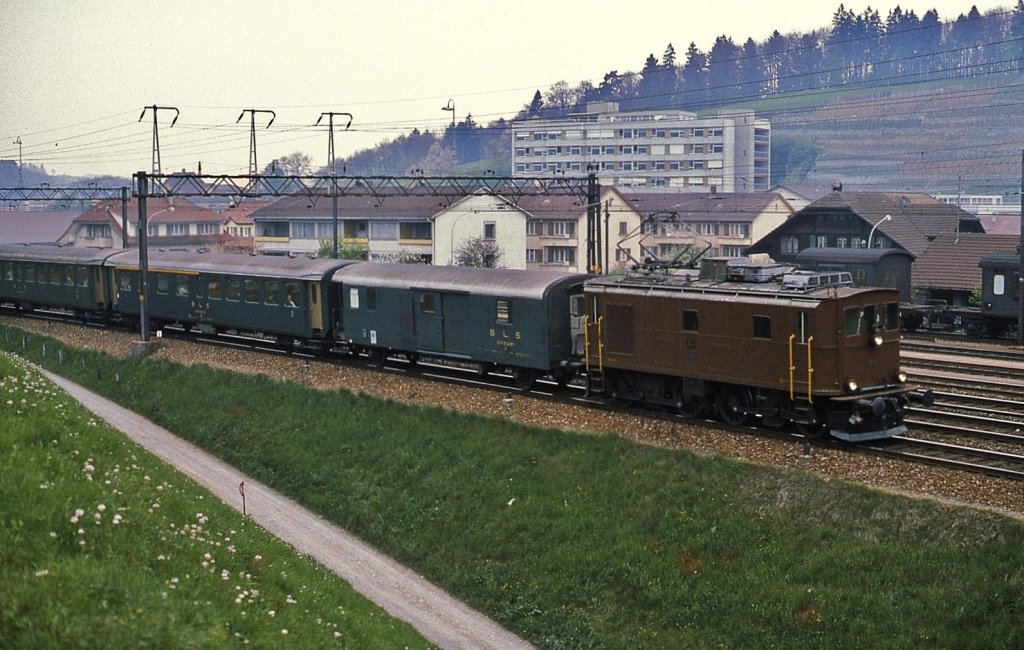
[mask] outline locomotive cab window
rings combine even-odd
[[[861,316],[862,312],[860,307],[852,307],[846,309],[844,312],[844,330],[846,336],[854,336],[860,333]]]
[[[809,320],[809,312],[799,311],[795,315],[796,319],[795,326],[795,334],[796,342],[800,344],[806,344],[808,341],[810,325]]]
[[[511,322],[511,306],[510,301],[503,299],[498,299],[496,302],[496,320],[500,323],[507,323]]]
[[[771,319],[766,316],[753,316],[753,338],[770,340],[772,338],[771,325]]]
[[[691,310],[683,310],[682,315],[682,330],[689,332],[698,332],[699,323],[698,312]]]
[[[865,306],[863,314],[865,327],[870,334],[878,331],[880,322],[878,310],[875,305]]]

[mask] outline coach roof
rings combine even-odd
[[[359,263],[338,270],[334,276],[334,282],[359,286],[476,294],[515,298],[541,299],[554,287],[565,284],[580,283],[588,276],[554,271],[543,271],[401,264]]]
[[[341,266],[356,263],[350,260],[314,259],[302,257],[208,253],[151,251],[148,255],[148,265],[151,271],[173,271],[299,279],[322,279]],[[133,249],[110,256],[107,265],[137,268],[139,264],[138,250]]]

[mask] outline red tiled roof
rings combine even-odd
[[[982,274],[978,264],[982,257],[992,252],[1015,252],[1019,240],[1017,236],[970,233],[953,234],[947,233],[938,236],[930,243],[925,251],[913,264],[912,277],[914,285],[925,288],[954,289],[970,291],[981,284]]]

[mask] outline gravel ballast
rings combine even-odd
[[[221,369],[269,376],[279,380],[296,382],[327,390],[339,388],[411,404],[429,404],[456,411],[506,417],[528,425],[619,436],[642,443],[689,450],[700,454],[725,456],[753,463],[801,469],[829,479],[845,480],[913,497],[936,499],[954,503],[998,510],[1024,519],[1024,483],[869,455],[815,447],[805,456],[803,443],[770,438],[693,422],[670,421],[559,403],[515,391],[501,391],[439,382],[401,372],[364,368],[357,364],[336,364],[243,349],[222,347],[163,337],[154,356],[185,365],[201,363]],[[72,347],[97,350],[122,358],[130,354],[131,343],[139,338],[134,333],[55,322],[0,316],[0,323],[53,337]]]

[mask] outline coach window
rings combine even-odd
[[[118,284],[121,291],[130,291],[132,288],[132,277],[130,272],[122,270],[117,272],[118,278]]]
[[[503,299],[499,299],[496,303],[496,318],[498,323],[507,323],[511,322],[511,306],[510,301]]]
[[[1002,273],[995,273],[993,277],[993,294],[999,296],[1004,295],[1005,291],[1005,275]]]
[[[300,301],[302,296],[299,283],[294,281],[286,281],[284,285],[285,294],[285,306],[290,307],[297,307]],[[314,292],[312,295],[315,303],[316,294]]]
[[[360,304],[359,295],[358,289],[353,287],[349,289],[349,307],[355,310],[359,309]]]
[[[846,309],[844,313],[844,330],[846,336],[854,336],[860,334],[861,309],[858,307],[852,307]]]
[[[14,275],[13,264],[10,262],[3,262],[3,275],[5,280],[9,281],[13,281]]]
[[[64,286],[70,287],[74,287],[74,280],[73,271],[72,267],[68,266],[64,267],[63,274],[63,282]]]
[[[157,285],[157,294],[169,294],[169,276],[165,273],[156,273]]]
[[[241,300],[241,281],[237,278],[232,278],[228,280],[227,295],[227,301],[236,301],[236,302]]]
[[[188,276],[179,274],[175,276],[176,286],[176,295],[180,297],[188,297],[190,293],[188,284],[189,280]]]
[[[682,315],[682,327],[683,331],[692,332],[697,332],[699,325],[698,312],[691,310],[683,310]]]
[[[50,265],[50,284],[57,285],[61,284],[61,268],[55,265]]]
[[[759,339],[772,339],[771,328],[771,319],[766,316],[753,316],[753,337]]]
[[[25,282],[36,283],[36,268],[34,264],[25,264]]]
[[[420,297],[420,311],[425,314],[432,315],[436,313],[435,297],[431,294],[422,294]]]
[[[808,340],[809,322],[809,312],[799,311],[796,314],[796,321],[795,326],[796,330],[795,334],[797,343],[802,344],[806,344]]]
[[[280,304],[280,286],[278,280],[266,280],[264,287],[264,302],[269,305],[276,305]]]
[[[366,310],[372,311],[376,309],[376,290],[373,288],[367,288],[366,291]]]
[[[208,292],[208,297],[212,300],[218,300],[222,299],[223,295],[222,281],[220,277],[212,277],[209,279]]]
[[[80,287],[86,287],[88,284],[88,272],[86,268],[81,266],[76,268],[77,286]]]
[[[245,302],[250,303],[258,303],[260,290],[259,281],[248,277],[245,281]]]

